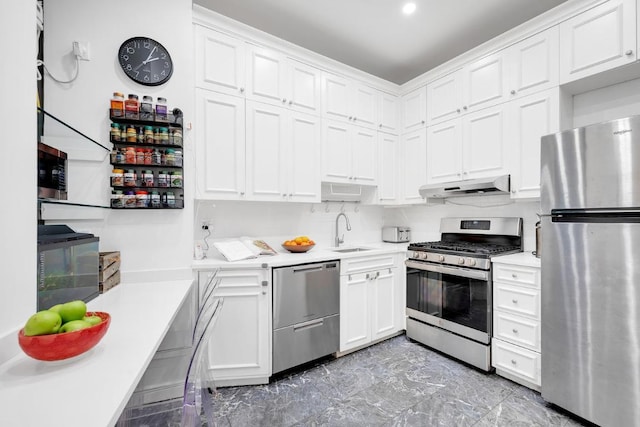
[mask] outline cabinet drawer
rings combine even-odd
[[[341,275],[358,273],[396,267],[394,254],[387,254],[385,255],[353,258],[341,260]]]
[[[535,351],[540,351],[540,322],[529,319],[500,312],[501,311],[494,311],[494,327],[493,336],[502,340],[510,342],[517,345],[520,345]]]
[[[502,370],[512,375],[523,379],[537,386],[541,386],[541,357],[540,353],[528,350],[519,346],[513,345],[495,338],[492,342],[492,364],[497,370]]]
[[[539,287],[540,282],[539,277],[539,269],[531,267],[499,264],[494,264],[493,277],[493,281],[504,281],[531,286]]]
[[[540,290],[521,286],[498,282],[494,282],[494,309],[510,312],[519,315],[529,316],[536,320],[540,321]]]

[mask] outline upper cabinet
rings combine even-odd
[[[218,32],[196,25],[195,30],[195,39],[196,87],[225,93],[238,96],[243,94],[245,90],[245,42]]]
[[[637,29],[636,12],[636,0],[611,0],[584,12],[560,24],[560,84],[566,83],[626,64],[632,63],[637,59],[636,46]]]
[[[311,114],[319,115],[321,102],[320,89],[320,70],[289,58],[285,55],[273,50],[250,45],[247,54],[247,81],[246,94],[247,98]]]
[[[399,200],[399,160],[400,149],[398,136],[382,132],[378,132],[378,148],[379,152],[378,165],[378,201],[382,204],[396,204]]]
[[[426,125],[427,115],[427,87],[423,86],[406,94],[401,98],[402,118],[402,128],[403,132],[409,132],[423,127]]]
[[[506,52],[508,65],[507,74],[507,83],[506,87],[509,93],[509,99],[525,96],[538,91],[548,89],[558,85],[559,41],[559,30],[556,26],[521,41],[510,47]]]
[[[462,113],[463,85],[463,70],[459,70],[438,79],[427,85],[427,117],[429,125],[435,124],[443,121],[458,117]]]
[[[378,92],[378,118],[379,122],[378,126],[378,130],[390,133],[397,135],[399,131],[399,104],[400,104],[398,96],[383,92]]]
[[[323,169],[322,180],[328,182],[374,185],[377,183],[377,167],[378,161],[377,138],[377,132],[371,129],[365,128],[334,120],[323,120],[323,133],[322,137],[323,153],[322,165]]]
[[[378,91],[370,87],[344,77],[328,73],[323,73],[322,80],[323,108],[323,116],[329,119],[334,119],[373,129],[378,127]]]
[[[419,187],[425,184],[427,179],[427,129],[423,127],[402,135],[402,141],[400,150],[401,154],[401,173],[400,184],[401,190],[400,195],[400,203],[405,204],[420,204],[426,202],[419,193]]]

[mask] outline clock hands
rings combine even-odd
[[[154,46],[154,47],[150,53],[146,60],[145,60],[140,64],[136,67],[135,66],[134,71],[136,71],[141,67],[145,65],[150,62],[156,61],[160,59],[159,57],[152,58],[153,53],[154,53],[157,48],[157,46]]]

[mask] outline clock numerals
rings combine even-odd
[[[150,86],[156,86],[164,83],[171,77],[173,67],[171,57],[165,48],[159,43],[151,39],[144,37],[134,37],[121,44],[119,51],[119,63],[125,74],[138,83]]]

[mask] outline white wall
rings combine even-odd
[[[192,29],[192,5],[190,0],[158,0],[152,3],[115,0],[108,2],[89,2],[81,0],[56,0],[45,5],[45,64],[59,80],[71,78],[73,69],[72,44],[74,40],[89,42],[91,61],[80,61],[79,77],[71,84],[58,84],[48,78],[45,83],[45,109],[110,148],[108,139],[110,122],[108,116],[109,101],[114,91],[144,95],[167,97],[169,108],[179,107],[185,113],[185,123],[192,121],[193,108]],[[149,277],[190,277],[193,242],[193,204],[189,199],[193,197],[194,167],[192,133],[185,130],[185,167],[184,174],[186,207],[182,210],[123,211],[77,208],[67,208],[62,212],[49,204],[44,217],[51,220],[46,223],[66,223],[78,231],[92,232],[100,237],[100,251],[121,250],[123,280],[142,276]],[[133,82],[120,70],[117,60],[118,47],[128,38],[140,35],[150,37],[160,42],[170,51],[174,64],[174,73],[169,83],[156,87],[146,87]],[[83,152],[80,144],[76,140],[70,148],[69,198],[75,202],[108,205],[110,192],[109,177],[112,168],[109,164],[108,153],[91,145]],[[68,140],[68,133],[48,120],[45,135],[50,136],[61,133]]]
[[[574,127],[579,127],[615,119],[627,117],[633,115],[640,115],[640,79],[633,80],[576,95],[573,97],[573,119]]]
[[[0,38],[0,48],[5,56],[0,63],[0,91],[2,98],[0,105],[0,115],[5,132],[2,143],[6,155],[2,166],[6,184],[3,188],[3,205],[0,215],[2,225],[0,229],[0,270],[2,274],[0,289],[0,364],[18,351],[15,333],[36,308],[36,186],[37,136],[35,95],[36,91],[36,14],[35,1],[10,0],[0,3],[0,27],[4,36]]]

